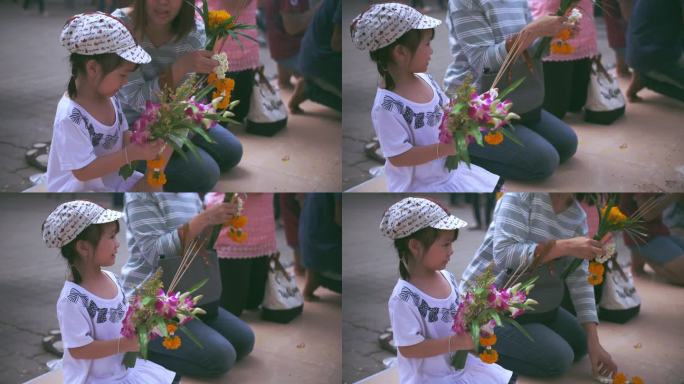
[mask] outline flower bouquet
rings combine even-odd
[[[602,202],[599,197],[594,197],[599,218],[598,230],[592,239],[600,241],[611,232],[618,231],[623,231],[636,242],[640,241],[646,235],[642,226],[644,214],[651,210],[657,203],[656,199],[652,199],[643,204],[632,216],[627,216],[621,212],[617,204],[618,194],[611,194]],[[614,242],[613,241],[603,254],[596,257],[589,262],[589,273],[588,282],[592,285],[600,285],[603,281],[603,276],[605,269],[603,264],[616,254]],[[574,258],[569,266],[565,269],[561,275],[561,279],[567,278],[570,273],[574,272],[584,260]]]
[[[495,283],[495,277],[492,272],[492,266],[488,267],[483,273],[476,277],[473,283],[469,287],[455,314],[452,329],[458,336],[470,332],[476,351],[481,345],[484,349],[479,355],[481,361],[490,364],[495,363],[498,359],[498,353],[492,348],[496,341],[494,330],[495,326],[501,326],[503,321],[509,322],[531,340],[530,336],[514,319],[533,307],[536,301],[527,297],[535,282],[538,277],[531,278],[527,282],[511,284],[523,275],[526,269],[521,265],[502,288],[496,288]],[[465,350],[458,350],[452,358],[452,366],[457,369],[463,369],[469,352]]]
[[[570,11],[570,7],[577,3],[580,0],[561,0],[560,5],[555,14],[557,16],[562,16],[568,14],[569,9],[568,22],[575,26],[581,19],[582,15],[578,8],[573,8]],[[558,47],[551,47],[553,53],[570,53],[567,47],[573,48],[564,41],[570,38],[570,30],[564,29],[559,34],[556,38],[561,38],[554,44],[562,46],[561,51],[558,51]],[[542,38],[534,54],[534,59],[540,59],[549,47],[551,45],[552,37],[547,36]],[[564,39],[561,37],[567,37]]]
[[[244,243],[247,239],[247,232],[242,228],[247,224],[248,218],[242,214],[244,203],[243,197],[236,193],[225,193],[223,203],[236,201],[237,205],[237,215],[220,225],[216,225],[213,230],[209,242],[209,246],[213,247],[220,233],[223,228],[228,228],[227,237],[237,243]]]
[[[461,160],[470,166],[470,159],[468,151],[468,145],[474,142],[483,147],[483,141],[490,145],[497,145],[501,143],[505,136],[516,143],[522,145],[507,127],[513,128],[510,120],[519,119],[518,115],[510,111],[513,102],[502,99],[525,80],[520,78],[499,94],[497,89],[493,88],[482,94],[478,94],[472,83],[472,78],[468,77],[457,90],[454,98],[453,96],[445,111],[440,127],[439,139],[440,143],[454,143],[456,150],[456,154],[447,157],[445,166],[450,170],[456,169]]]
[[[159,104],[148,100],[144,111],[132,127],[131,142],[140,144],[159,139],[172,146],[177,153],[186,158],[183,148],[185,145],[194,155],[199,156],[196,147],[188,136],[192,133],[200,135],[203,139],[209,142],[214,142],[205,132],[217,122],[235,122],[230,118],[234,115],[228,111],[220,113],[217,110],[226,98],[219,96],[207,104],[200,102],[214,87],[209,85],[198,91],[195,79],[191,77],[182,84],[174,91],[167,89],[163,90],[159,96]],[[164,167],[164,159],[159,156],[155,159],[147,162],[148,171],[147,176],[148,184],[152,186],[162,186],[167,182],[163,171]],[[122,177],[127,178],[133,173],[134,168],[130,163],[122,167],[119,172]],[[231,108],[235,106],[237,102],[229,103],[226,107]]]
[[[200,282],[185,293],[173,292],[173,282],[166,292],[161,281],[162,271],[160,267],[153,276],[137,288],[128,309],[122,324],[121,335],[128,338],[137,337],[140,348],[138,352],[128,352],[124,355],[123,362],[125,367],[130,368],[134,366],[138,355],[147,360],[149,341],[159,337],[164,337],[162,344],[165,348],[172,350],[179,348],[182,340],[176,331],[181,331],[197,344],[202,346],[191,333],[182,326],[199,315],[205,313],[203,309],[195,307],[202,295],[194,297],[189,296],[207,282],[205,280]]]
[[[207,39],[205,46],[205,50],[214,51],[216,41],[225,37],[230,37],[234,39],[241,45],[238,35],[257,42],[253,37],[241,32],[248,29],[255,29],[255,25],[242,24],[237,22],[238,16],[232,15],[225,10],[209,10],[207,0],[202,0],[202,5],[200,9],[193,1],[185,0],[195,8],[204,22]]]

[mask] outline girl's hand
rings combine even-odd
[[[448,156],[456,155],[456,152],[455,145],[451,143],[440,143],[439,146],[439,153],[441,158],[443,156],[441,155]]]
[[[469,333],[466,333],[461,335],[454,335],[450,337],[452,337],[451,346],[451,352],[454,352],[458,350],[473,350],[475,347],[473,342],[472,337]]]
[[[612,377],[615,372],[617,372],[617,365],[614,363],[610,354],[602,348],[598,341],[590,341],[588,345],[588,352],[592,368],[592,373],[594,377],[600,376],[607,377]]]
[[[123,337],[119,339],[119,351],[120,353],[129,352],[135,352],[139,351],[139,346],[138,339],[135,337],[129,338]]]
[[[577,258],[589,260],[601,255],[605,252],[603,248],[603,244],[599,241],[584,237],[577,237],[569,239],[558,240],[556,244],[561,243],[564,248],[562,253],[565,255],[569,255]]]
[[[142,145],[133,143],[126,147],[128,154],[128,158],[131,160],[153,160],[159,155],[163,148],[165,144],[163,140],[158,139],[154,141],[146,143]]]
[[[218,61],[211,59],[213,52],[205,50],[199,50],[197,51],[189,52],[177,60],[176,63],[184,74],[193,72],[196,73],[201,73],[205,74],[211,72],[215,67],[219,65]]]
[[[207,225],[216,225],[221,224],[234,217],[237,213],[237,202],[222,203],[217,204],[209,207],[204,211],[201,214],[206,221]]]

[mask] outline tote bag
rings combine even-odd
[[[610,124],[624,114],[625,110],[625,101],[617,82],[602,66],[600,56],[592,58],[590,77],[588,88],[587,100],[585,106],[584,120],[588,122],[606,125]]]
[[[262,307],[261,317],[265,320],[281,323],[288,323],[303,312],[303,298],[297,287],[295,277],[286,271],[278,259],[279,254],[277,253],[271,256]]]
[[[598,316],[601,320],[618,323],[625,323],[637,315],[640,310],[640,298],[636,289],[633,278],[630,271],[630,262],[621,267],[615,256],[604,264],[605,270],[603,283],[599,286],[595,286],[595,293],[598,298],[597,302],[599,307]]]
[[[250,107],[245,121],[246,131],[250,133],[265,136],[272,136],[287,125],[287,121],[288,115],[286,107],[280,96],[279,89],[270,83],[264,74],[264,67],[262,66],[255,70],[255,75],[251,100]]]

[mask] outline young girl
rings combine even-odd
[[[119,244],[117,237],[121,213],[105,209],[88,201],[72,201],[60,205],[47,217],[42,227],[43,238],[48,247],[60,247],[62,256],[67,260],[73,281],[66,281],[57,303],[57,315],[64,345],[63,369],[64,383],[172,383],[175,373],[151,362],[139,359],[134,368],[126,369],[122,364],[124,353],[138,351],[139,347],[136,338],[129,339],[121,336],[122,321],[128,308],[128,302],[121,285],[114,274],[100,269],[114,264]]]
[[[425,15],[406,5],[394,3],[375,4],[368,10],[355,18],[351,27],[353,43],[360,49],[368,49],[384,82],[384,87],[378,88],[371,114],[374,127],[386,159],[385,171],[390,192],[416,191],[437,192],[460,192],[469,191],[490,192],[495,190],[499,177],[475,165],[460,164],[458,168],[450,172],[445,167],[446,156],[455,154],[454,144],[439,144],[439,128],[443,115],[443,109],[449,101],[430,75],[426,73],[432,50],[430,43],[434,35],[434,28],[442,22]]]
[[[400,259],[399,268],[401,277],[395,286],[388,304],[394,340],[398,350],[397,355],[400,383],[405,384],[432,383],[491,383],[514,383],[516,379],[513,373],[495,364],[486,364],[469,354],[464,370],[455,370],[451,365],[452,354],[459,350],[473,350],[472,337],[468,334],[457,336],[452,330],[453,318],[460,301],[460,295],[455,277],[445,269],[453,252],[452,244],[457,238],[459,229],[465,227],[467,223],[452,215],[433,201],[420,198],[408,197],[394,204],[384,213],[380,226],[383,235],[393,239]]]
[[[94,192],[140,190],[150,189],[141,174],[137,172],[126,180],[117,173],[121,167],[135,160],[152,160],[162,151],[163,142],[159,141],[143,145],[129,143],[128,136],[123,137],[128,128],[120,105],[114,94],[127,82],[127,75],[134,70],[138,64],[149,62],[151,57],[136,43],[127,28],[118,20],[104,13],[78,14],[68,20],[61,34],[62,45],[70,52],[71,74],[67,92],[59,102],[56,113],[47,173],[48,192],[61,192],[90,191]],[[163,156],[170,156],[170,145]]]

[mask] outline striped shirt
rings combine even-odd
[[[493,73],[498,71],[507,54],[505,40],[525,27],[532,19],[526,0],[450,0],[447,15],[447,24],[449,32],[449,39],[453,60],[447,68],[444,80],[447,93],[452,95],[468,74],[473,75],[473,83],[478,86],[482,72]]]
[[[177,229],[189,221],[203,210],[202,202],[196,193],[125,193],[125,199],[124,216],[127,228],[127,243],[130,255],[126,263],[122,268],[122,275],[127,295],[132,293],[134,289],[151,276],[158,267],[160,255],[178,255],[181,250],[181,244]]]
[[[496,285],[501,287],[520,265],[530,265],[533,261],[537,243],[555,239],[567,239],[579,236],[586,236],[588,230],[585,213],[579,204],[575,201],[563,212],[555,214],[548,194],[522,193],[507,193],[497,204],[494,214],[494,221],[490,226],[483,242],[463,274],[461,291],[465,293],[466,283],[482,273],[489,265],[493,265],[493,272],[496,276]],[[540,302],[535,307],[535,312],[546,312],[558,307],[563,297],[564,285],[559,276],[574,258],[565,256],[541,266],[531,274],[540,276],[529,296]],[[580,323],[594,322],[598,323],[597,313],[593,287],[588,282],[588,264],[585,260],[578,269],[568,276],[565,280]]]
[[[128,123],[132,124],[145,109],[146,100],[157,102],[160,91],[159,80],[160,74],[187,53],[203,49],[206,41],[204,25],[202,19],[196,18],[196,26],[183,38],[178,41],[173,39],[157,48],[146,35],[140,45],[151,57],[151,63],[141,64],[138,69],[129,75],[127,84],[119,90],[118,95],[125,113]],[[132,20],[123,9],[117,9],[111,14],[119,18],[132,29]]]

